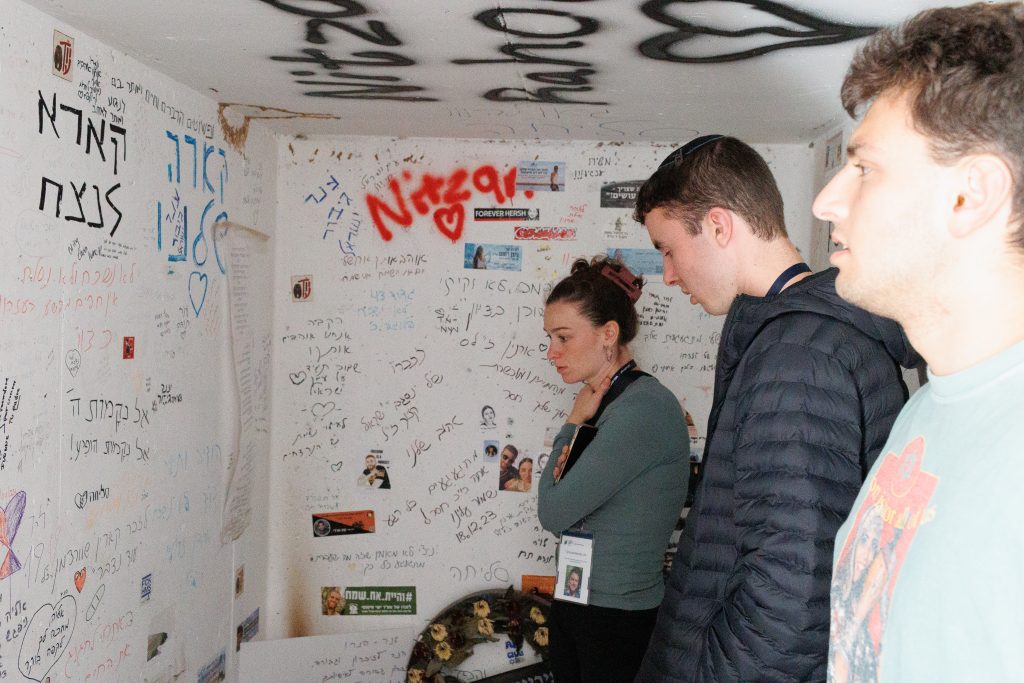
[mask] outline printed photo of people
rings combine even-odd
[[[484,461],[491,463],[498,461],[498,454],[499,442],[494,440],[485,440],[483,443]]]
[[[481,410],[481,428],[486,429],[492,429],[496,427],[496,414],[494,408],[489,405],[484,405]]]
[[[378,450],[372,450],[365,456],[364,463],[364,468],[357,478],[357,483],[359,486],[383,489],[390,489],[390,482],[388,473],[384,465],[386,464],[382,457],[383,452]]]
[[[565,583],[563,589],[563,595],[576,598],[580,598],[580,590],[582,583],[583,570],[579,567],[570,565],[567,573]]]
[[[532,485],[533,459],[524,455],[520,457],[519,450],[512,444],[508,444],[502,449],[500,459],[499,490],[503,491],[524,492],[529,492]]]
[[[333,616],[336,615],[343,615],[346,602],[342,596],[342,592],[339,586],[330,586],[321,588],[322,611],[323,615]]]

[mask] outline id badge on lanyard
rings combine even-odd
[[[554,598],[560,600],[588,605],[594,541],[592,534],[582,532],[566,531],[561,534],[558,556],[558,567]]]

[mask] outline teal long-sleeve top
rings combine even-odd
[[[570,471],[556,484],[553,477],[554,466],[563,447],[570,442],[577,425],[565,423],[554,440],[551,456],[539,482],[538,513],[542,527],[556,534],[576,527],[594,535],[589,604],[617,609],[638,610],[657,607],[663,598],[664,584],[661,568],[668,541],[685,501],[689,477],[689,437],[683,413],[677,398],[654,378],[646,375],[635,380],[621,395],[607,406],[597,423],[597,434]]]

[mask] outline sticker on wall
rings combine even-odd
[[[236,571],[235,582],[235,596],[236,598],[242,595],[244,591],[245,568],[242,564]]]
[[[464,268],[469,269],[503,270],[508,271],[522,271],[522,247],[514,245],[503,245],[466,243],[464,254]]]
[[[348,587],[343,590],[335,585],[321,588],[321,605],[323,615],[378,616],[407,615],[416,615],[416,586],[386,586]]]
[[[517,162],[516,190],[533,191],[565,191],[566,165],[564,161],[557,162],[534,160]]]
[[[487,431],[495,429],[497,427],[496,418],[496,410],[490,405],[484,404],[481,409],[481,420],[480,425],[481,429]]]
[[[390,462],[383,458],[383,451],[379,450],[372,450],[364,457],[364,468],[358,476],[356,482],[358,486],[363,487],[382,489],[390,489],[391,487],[389,476],[386,466]]]
[[[134,359],[135,353],[135,344],[134,337],[125,336],[123,339],[123,359],[127,360]]]
[[[826,148],[824,166],[824,171],[828,172],[843,166],[843,134],[841,130],[826,141]]]
[[[53,38],[53,63],[52,74],[68,81],[72,81],[71,70],[73,63],[74,39],[54,29]]]
[[[540,210],[536,208],[474,208],[473,217],[474,221],[532,221],[539,220]]]
[[[218,656],[200,669],[197,675],[197,683],[215,683],[226,679],[226,652],[222,650]]]
[[[316,514],[312,515],[313,532],[316,537],[370,533],[375,533],[374,514],[372,510],[362,510],[358,511],[348,511]]]
[[[602,184],[600,192],[600,207],[605,208],[619,208],[634,209],[638,191],[645,181],[639,180],[633,180],[631,181],[624,181]]]
[[[495,440],[485,440],[483,442],[484,462],[490,463],[494,463],[498,462],[498,456],[499,442]]]
[[[498,485],[498,491],[526,493],[532,489],[532,479],[534,467],[534,459],[523,453],[514,445],[510,443],[503,447],[500,453]]]
[[[616,217],[613,224],[602,232],[604,239],[608,241],[612,241],[625,240],[633,236],[634,232],[632,229],[627,230],[627,222],[631,227],[636,225],[631,218],[626,218],[621,215]]]
[[[152,572],[142,577],[140,589],[140,602],[143,603],[148,602],[151,596],[152,590]]]
[[[257,608],[254,612],[247,617],[237,626],[236,633],[236,651],[240,650],[240,646],[242,642],[248,642],[254,639],[259,631],[259,609]]]
[[[611,248],[606,251],[608,256],[619,260],[636,275],[661,275],[663,271],[663,259],[661,253],[654,249],[641,249]]]
[[[514,240],[535,240],[558,241],[571,241],[576,239],[576,228],[550,227],[516,226],[514,236]]]
[[[308,301],[312,300],[312,275],[291,276],[291,292],[293,301]]]
[[[521,580],[521,588],[522,592],[547,596],[552,596],[554,592],[556,577],[553,575],[549,576],[545,575],[522,575]]]

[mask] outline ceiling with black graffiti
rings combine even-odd
[[[733,134],[756,143],[808,141],[842,118],[837,91],[855,46],[880,26],[897,22],[926,7],[953,3],[933,0],[425,0],[138,0],[28,0],[32,5],[222,103],[226,119],[236,126],[247,117],[265,119],[281,133],[512,139],[679,140],[710,132]]]

